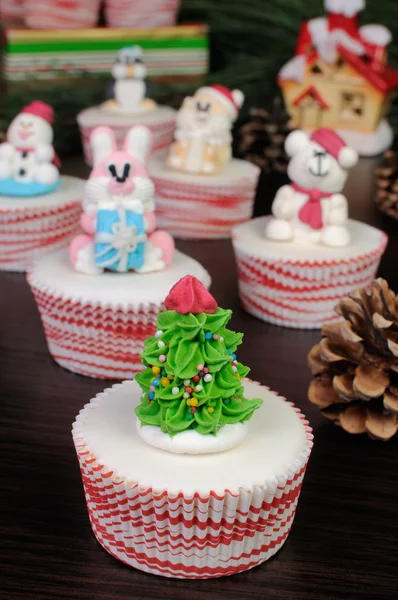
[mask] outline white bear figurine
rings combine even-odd
[[[358,162],[357,152],[347,146],[339,135],[327,128],[321,128],[311,135],[299,130],[291,132],[286,139],[285,149],[290,159],[287,172],[292,183],[279,189],[272,205],[273,218],[266,225],[265,234],[268,239],[279,241],[303,241],[323,244],[330,247],[342,247],[350,244],[350,234],[346,225],[348,218],[348,206],[346,198],[341,192],[345,184],[349,170]]]
[[[23,108],[22,112],[16,116],[9,126],[7,133],[7,141],[0,145],[0,181],[16,182],[22,184],[28,184],[35,183],[44,186],[54,186],[59,178],[59,160],[55,153],[52,145],[53,139],[53,110],[51,106],[40,101],[35,101]]]

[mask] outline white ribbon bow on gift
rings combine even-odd
[[[125,207],[120,205],[115,208],[120,221],[112,224],[110,232],[97,232],[96,237],[96,243],[107,244],[105,248],[95,256],[96,262],[112,250],[116,250],[115,254],[111,257],[101,262],[101,267],[109,267],[119,262],[116,271],[125,273],[128,269],[128,264],[129,254],[133,252],[137,249],[138,244],[146,242],[147,238],[146,233],[138,233],[138,227],[135,225],[127,225],[126,220],[127,216]]]

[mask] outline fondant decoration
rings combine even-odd
[[[31,196],[48,193],[55,190],[59,185],[59,174],[58,169],[60,163],[52,145],[53,139],[53,132],[52,127],[54,115],[53,109],[47,104],[40,101],[35,101],[22,109],[21,113],[14,118],[7,131],[7,141],[0,145],[0,195],[15,196]]]
[[[243,334],[236,333],[226,328],[233,311],[219,308],[215,300],[195,277],[188,275],[179,281],[171,290],[165,301],[166,310],[158,314],[156,334],[146,340],[142,358],[145,369],[135,377],[143,392],[140,404],[136,409],[139,433],[148,444],[173,452],[195,454],[224,451],[240,443],[247,433],[247,422],[262,402],[259,398],[245,399],[241,378],[247,375],[249,369],[237,361],[236,350],[242,340]],[[218,437],[220,429],[223,433]]]
[[[128,381],[101,392],[81,409],[73,425],[73,438],[80,466],[91,525],[98,541],[112,556],[130,566],[158,576],[187,579],[204,579],[232,575],[252,568],[271,558],[284,544],[292,526],[313,441],[312,431],[305,417],[293,404],[264,386],[243,380],[243,395],[249,398],[260,398],[263,402],[251,421],[249,434],[242,444],[233,450],[210,455],[184,456],[163,451],[145,444],[131,425],[132,412],[140,401],[140,389],[136,382]],[[214,442],[223,436],[224,426],[216,436],[210,436]],[[180,434],[170,439],[177,442]],[[163,401],[165,412],[169,402]]]
[[[146,93],[146,80],[147,70],[143,62],[143,50],[138,46],[131,46],[120,49],[112,69],[112,75],[115,81],[114,88],[115,99],[105,103],[104,108],[131,114],[143,112],[155,109],[156,103],[152,100],[145,97]]]
[[[378,154],[390,146],[392,139],[392,130],[383,118],[388,111],[394,89],[398,86],[398,71],[388,65],[387,47],[391,40],[391,32],[382,25],[373,25],[358,26],[358,13],[365,7],[365,0],[325,0],[326,17],[311,19],[303,24],[298,37],[295,56],[280,70],[278,78],[292,122],[293,126],[312,130],[322,127],[328,127],[338,131],[346,142],[362,155]]]
[[[71,261],[76,270],[88,274],[96,274],[108,269],[123,272],[133,269],[138,272],[148,272],[164,269],[172,259],[174,244],[172,237],[164,231],[156,231],[156,222],[154,214],[154,186],[147,173],[146,166],[151,148],[151,133],[146,127],[138,126],[131,128],[126,135],[122,151],[117,149],[114,133],[108,127],[100,127],[94,130],[91,138],[94,160],[94,167],[85,187],[81,225],[86,234],[79,236],[72,241],[70,248]]]
[[[291,157],[288,167],[288,174],[292,183],[279,189],[272,205],[273,218],[266,225],[265,234],[268,239],[283,242],[297,240],[322,244],[333,247],[345,246],[350,243],[350,235],[346,225],[348,218],[348,206],[346,198],[340,193],[345,184],[349,169],[355,165],[358,159],[357,151],[346,146],[342,139],[333,130],[322,128],[310,135],[303,131],[294,131],[287,137],[285,147],[287,154]]]
[[[231,146],[232,140],[231,129],[244,99],[243,93],[239,90],[232,91],[221,85],[214,85],[199,88],[193,96],[185,98],[177,116],[175,140],[171,146],[167,160],[168,168],[185,172],[206,175],[213,175],[218,173],[227,165],[231,158]]]

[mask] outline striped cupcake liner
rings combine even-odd
[[[95,27],[99,16],[100,0],[84,0],[84,2],[76,0],[24,0],[25,24],[32,29],[74,29]]]
[[[167,577],[193,579],[218,577],[235,574],[252,568],[269,559],[282,547],[290,531],[294,517],[306,468],[313,444],[312,430],[304,416],[292,403],[288,403],[297,414],[305,429],[306,439],[304,448],[286,471],[273,479],[247,489],[239,488],[218,493],[212,491],[187,495],[144,487],[137,481],[129,481],[114,471],[111,465],[106,465],[94,454],[84,436],[84,422],[104,403],[112,401],[122,387],[133,384],[125,381],[96,396],[77,416],[72,432],[81,471],[91,526],[98,541],[111,555],[129,565],[146,572]]]
[[[324,323],[337,320],[339,316],[335,314],[334,309],[338,302],[356,288],[369,286],[374,278],[387,243],[387,236],[380,231],[380,242],[374,250],[348,260],[318,261],[298,261],[287,257],[282,259],[270,257],[266,259],[247,252],[233,239],[238,274],[239,294],[242,307],[252,315],[264,321],[281,326],[304,329],[320,329]]]
[[[179,181],[175,173],[171,172],[169,178],[151,173],[155,186],[156,194],[155,198],[156,212],[159,227],[167,230],[175,237],[183,239],[202,240],[210,240],[230,238],[233,227],[249,220],[252,215],[256,189],[259,173],[256,168],[251,168],[251,176],[234,179],[232,176],[228,183],[219,184],[211,182],[211,177],[203,177],[203,183],[192,183],[184,181]]]
[[[177,13],[181,0],[105,0],[105,18],[109,27],[130,27],[134,28],[145,29],[175,25],[177,18]]]
[[[131,379],[143,368],[140,356],[144,348],[144,341],[155,333],[158,313],[164,308],[161,302],[133,303],[126,306],[119,306],[116,292],[114,304],[85,301],[64,296],[43,282],[34,269],[28,273],[28,279],[40,313],[49,350],[54,360],[63,367],[73,372],[92,377],[107,379]],[[206,288],[210,287],[211,279],[204,269],[201,279]]]
[[[61,206],[50,206],[8,209],[0,211],[0,270],[17,271],[25,271],[31,268],[36,260],[49,253],[66,247],[79,230],[79,220],[81,213],[81,198],[65,203]]]
[[[167,149],[173,139],[175,124],[175,120],[170,118],[157,121],[146,122],[144,116],[141,124],[148,127],[151,131],[153,135],[153,147],[151,155],[155,155]],[[84,125],[79,121],[79,126],[82,142],[85,161],[89,166],[92,166],[92,151],[90,143],[90,138],[93,130],[100,125],[106,125],[105,121],[96,125]],[[113,124],[108,126],[114,131],[118,146],[121,146],[127,132],[134,123],[127,123],[122,125],[117,125]]]

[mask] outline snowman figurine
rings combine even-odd
[[[146,94],[146,80],[147,70],[143,62],[143,54],[142,50],[139,46],[123,47],[119,52],[112,68],[112,75],[115,81],[114,90],[116,106],[115,108],[123,112],[135,113],[145,111],[152,108],[156,105],[152,100],[145,98]]]
[[[52,145],[53,139],[53,131],[52,127],[54,112],[51,106],[40,101],[35,101],[22,109],[21,113],[16,116],[8,128],[6,142],[0,144],[0,194],[12,196],[32,196],[53,191],[59,186],[59,169],[60,163]]]
[[[348,170],[357,164],[358,156],[355,150],[346,146],[341,137],[330,129],[321,128],[310,135],[303,131],[294,131],[287,136],[284,149],[290,158],[287,172],[291,182],[278,190],[272,205],[273,218],[268,221],[264,232],[268,239],[281,242],[296,241],[308,242],[333,247],[344,247],[350,243],[350,234],[347,227],[348,215],[348,202],[341,192],[348,176]]]

